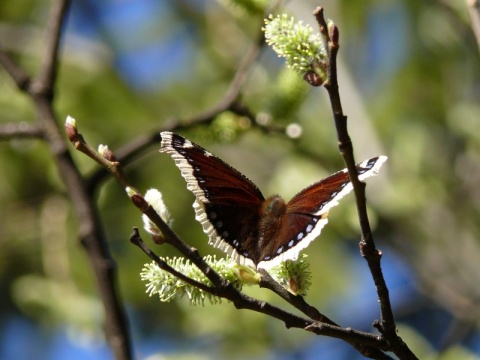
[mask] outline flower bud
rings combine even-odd
[[[155,189],[151,189],[146,192],[144,199],[151,205],[166,224],[170,225],[172,222],[170,214],[163,200],[162,194],[157,190]],[[160,230],[145,214],[142,217],[144,224],[144,229],[152,235],[157,236],[161,236],[162,234]]]
[[[117,161],[113,153],[108,147],[108,145],[104,145],[100,144],[98,148],[98,152],[107,160],[113,162]]]
[[[70,116],[67,116],[65,124],[65,131],[68,138],[72,143],[75,143],[78,139],[78,132],[75,119]]]

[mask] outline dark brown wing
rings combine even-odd
[[[256,251],[255,242],[258,236],[258,226],[260,211],[264,198],[262,194],[255,184],[234,168],[196,144],[176,134],[169,132],[162,132],[161,151],[170,154],[187,183],[187,188],[197,197],[194,206],[197,220],[201,223],[204,231],[209,236],[209,243],[224,250],[238,260],[252,259],[252,252]]]
[[[265,246],[261,257],[260,267],[271,267],[287,259],[295,259],[298,255],[299,251],[307,247],[320,233],[323,228],[328,222],[328,211],[333,207],[338,205],[338,201],[353,189],[346,168],[304,189],[297,194],[288,202],[285,213],[280,220],[280,224],[274,238],[269,240],[269,246]],[[356,166],[360,180],[376,175],[379,169],[386,160],[385,155],[364,161]]]

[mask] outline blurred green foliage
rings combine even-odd
[[[385,170],[368,184],[367,194],[378,247],[401,257],[413,267],[419,291],[467,327],[478,328],[480,241],[480,86],[479,51],[470,28],[466,7],[444,1],[422,2],[404,0],[395,2],[325,1],[326,13],[340,29],[339,75],[341,92],[358,161],[382,153],[390,157]],[[68,27],[63,43],[55,103],[60,127],[67,114],[75,116],[80,131],[91,145],[108,144],[112,151],[146,133],[160,130],[170,117],[187,119],[214,105],[223,95],[243,55],[264,22],[261,15],[238,18],[210,1],[201,8],[182,1],[169,4],[176,17],[145,35],[149,40],[161,38],[174,23],[189,23],[196,31],[189,40],[193,55],[174,79],[154,89],[139,91],[119,73],[114,60],[116,54],[108,36],[84,39],[85,48],[78,45]],[[0,310],[4,316],[19,310],[46,326],[66,325],[95,337],[101,332],[101,319],[92,273],[77,236],[78,223],[46,145],[41,140],[15,139],[0,142],[0,291],[10,296],[2,297]],[[249,72],[242,100],[256,114],[263,114],[273,124],[299,123],[304,131],[299,140],[259,132],[246,119],[224,112],[210,127],[197,127],[182,132],[237,168],[254,181],[265,194],[279,193],[287,199],[309,184],[343,167],[338,151],[329,105],[323,88],[310,90],[289,70],[285,70],[270,49],[265,50]],[[188,339],[203,337],[222,340],[219,352],[260,355],[273,345],[281,349],[299,348],[313,337],[308,333],[286,330],[278,321],[252,312],[235,310],[230,303],[193,309],[181,301],[164,304],[148,297],[139,274],[148,259],[127,241],[133,225],[141,227],[141,217],[117,183],[108,180],[97,193],[98,203],[110,246],[119,270],[119,280],[123,298],[135,314],[140,336],[160,332]],[[350,258],[359,234],[352,195],[330,213],[330,223],[306,252],[311,263],[312,281],[308,301],[323,311],[341,314],[335,303],[350,295],[354,270]],[[208,245],[191,207],[193,200],[171,158],[158,154],[159,144],[127,166],[128,174],[141,192],[153,187],[161,190],[173,216],[175,230],[203,254],[223,255]],[[0,44],[32,74],[38,69],[44,43],[43,34],[51,1],[0,1]],[[19,92],[2,68],[0,72],[0,124],[35,123],[35,114],[28,98]],[[435,350],[416,329],[403,327],[399,330],[420,357],[435,356]],[[439,359],[475,357],[453,342]],[[80,170],[87,175],[98,168],[91,160],[71,149]],[[304,21],[317,4],[309,4],[304,12],[293,1],[291,13]],[[247,288],[248,293],[284,306],[267,291]],[[389,18],[402,22],[395,33],[388,34]],[[163,256],[179,255],[170,248],[155,248]]]

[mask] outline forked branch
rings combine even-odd
[[[129,196],[134,205],[154,223],[163,234],[163,243],[173,246],[201,270],[211,282],[212,286],[206,286],[202,284],[198,286],[201,290],[216,296],[229,300],[239,309],[247,309],[272,316],[284,322],[285,326],[305,329],[319,335],[323,335],[341,339],[352,345],[362,354],[377,359],[391,359],[381,351],[387,348],[388,343],[383,340],[381,336],[340,327],[313,307],[307,304],[303,298],[289,294],[267,274],[263,273],[260,285],[270,289],[278,294],[293,306],[305,313],[309,318],[303,318],[281,309],[266,302],[249,297],[238,290],[230,283],[226,281],[207,264],[199,254],[197,250],[193,248],[178,236],[164,221],[151,205],[138,193]],[[83,136],[78,133],[72,134],[72,129],[67,126],[69,137],[76,148],[103,166],[123,185],[127,184],[131,189],[135,188],[123,176],[123,171],[109,171],[110,160],[104,161],[99,159],[103,156],[87,144]],[[156,262],[159,267],[191,285],[198,285],[196,281],[186,277],[170,267],[160,258],[141,240],[139,233],[136,229],[129,240],[136,245],[152,259]],[[121,163],[116,163],[115,167],[120,167]]]

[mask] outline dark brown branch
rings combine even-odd
[[[141,238],[139,233],[138,228],[134,228],[131,236],[129,241],[138,247],[157,264],[159,268],[170,273],[179,279],[190,285],[194,286],[206,292],[213,293],[214,289],[186,276],[169,265],[157,255],[150,249],[146,245]]]
[[[117,284],[116,265],[109,252],[105,236],[95,205],[86,189],[84,180],[72,160],[63,137],[59,130],[52,107],[53,87],[55,80],[60,30],[64,21],[69,1],[57,0],[54,5],[48,27],[50,32],[47,36],[47,50],[40,73],[30,92],[36,106],[39,120],[69,194],[76,212],[80,226],[79,230],[80,240],[86,251],[96,278],[105,313],[105,333],[116,359],[129,360],[133,357],[126,314],[118,293]]]
[[[362,237],[360,244],[361,253],[367,262],[375,284],[380,305],[381,321],[376,323],[376,327],[385,337],[391,346],[389,350],[394,352],[400,359],[417,359],[396,332],[396,328],[388,290],[382,271],[380,262],[381,252],[376,248],[371,231],[367,211],[365,192],[365,184],[359,180],[356,168],[352,142],[348,133],[347,118],[343,113],[338,86],[336,58],[339,47],[339,35],[338,30],[334,24],[328,28],[323,15],[323,10],[320,6],[314,12],[322,37],[326,43],[329,56],[327,73],[328,77],[324,84],[329,96],[337,133],[339,150],[345,161],[355,194],[357,209]]]
[[[79,222],[79,235],[81,243],[85,249],[92,268],[96,277],[97,285],[104,308],[105,318],[105,333],[116,359],[127,360],[133,359],[126,314],[117,289],[117,278],[116,265],[109,252],[108,246],[101,222],[98,215],[94,201],[86,189],[85,181],[74,164],[70,154],[66,149],[66,145],[58,130],[50,100],[45,96],[35,96],[34,100],[37,107],[40,121],[44,129],[48,129],[45,133],[60,174],[69,194]]]
[[[133,187],[127,177],[120,165],[120,163],[110,150],[109,151],[112,158],[108,159],[104,155],[100,154],[94,149],[85,141],[83,137],[78,131],[76,127],[70,123],[70,117],[65,124],[65,131],[71,143],[74,145],[75,149],[85,154],[91,158],[99,164],[104,169],[115,177],[124,188],[129,187]]]
[[[30,91],[37,94],[42,93],[51,98],[53,97],[54,85],[56,80],[60,38],[62,26],[64,24],[71,1],[69,0],[62,0],[58,1],[54,1],[50,14],[47,26],[47,37],[46,41],[45,52],[42,58],[42,64],[39,72],[36,78],[32,82]]]
[[[0,64],[2,65],[13,80],[18,88],[23,91],[27,91],[30,84],[31,78],[22,68],[18,67],[11,57],[0,47]]]
[[[303,328],[316,334],[342,339],[352,344],[359,343],[376,347],[374,348],[366,347],[362,349],[364,354],[376,355],[371,357],[377,359],[391,359],[379,350],[387,346],[380,336],[353,330],[348,328],[344,329],[335,325],[304,319],[264,302],[257,300],[245,295],[236,289],[230,284],[224,281],[219,286],[211,287],[201,284],[185,276],[169,266],[162,260],[142,241],[137,228],[134,232],[131,236],[130,241],[136,245],[152,259],[163,269],[176,276],[180,279],[213,295],[221,297],[233,302],[237,309],[247,309],[272,316],[284,322],[287,328],[295,327],[298,328]],[[368,349],[367,353],[364,349]]]
[[[356,347],[364,356],[376,359],[393,359],[380,350],[388,350],[388,344],[381,336],[367,333],[362,333],[365,338],[360,341],[358,337],[360,332],[354,330],[350,328],[341,328],[342,339],[351,344],[358,344]],[[320,323],[316,323],[306,328],[306,330],[310,331],[318,335],[331,336],[328,334],[333,333],[337,336],[337,327]]]
[[[299,295],[294,295],[289,292],[282,286],[273,279],[268,272],[263,269],[260,269],[261,279],[259,283],[259,287],[267,288],[275,293],[309,317],[314,320],[336,326],[338,325],[327,317],[319,312],[316,308],[306,303],[305,299]]]
[[[306,330],[309,330],[315,332],[313,329],[324,324],[340,327],[340,326],[321,313],[314,307],[308,304],[303,297],[298,295],[296,296],[290,293],[282,286],[275,281],[265,270],[261,269],[260,272],[262,276],[259,285],[260,287],[264,287],[270,289],[289,303],[308,316],[312,319],[317,321],[319,323]],[[366,346],[364,342],[359,343],[357,342],[350,342],[348,336],[342,339],[349,343],[365,356],[377,359],[391,359],[381,351],[377,349]]]
[[[170,244],[178,250],[204,273],[214,286],[221,287],[225,287],[228,283],[207,264],[199,254],[197,250],[191,247],[178,236],[163,220],[151,205],[139,194],[136,194],[131,197],[132,203],[156,225],[163,235],[166,243]]]
[[[28,75],[7,56],[4,52],[0,52],[0,61],[15,82],[19,89],[29,94],[34,104],[39,125],[43,137],[49,146],[60,175],[68,191],[80,225],[79,232],[80,241],[85,248],[96,278],[105,313],[105,333],[108,341],[117,360],[132,360],[132,352],[126,315],[119,297],[116,282],[116,269],[115,264],[109,253],[103,229],[97,213],[95,205],[86,189],[85,182],[72,160],[64,138],[57,125],[53,108],[53,89],[56,78],[60,31],[64,23],[70,1],[64,0],[55,0],[48,22],[47,42],[40,72],[35,80],[31,81]]]
[[[31,138],[36,139],[43,138],[43,134],[41,130],[37,125],[23,122],[22,123],[16,124],[13,123],[0,126],[0,140],[4,140],[19,139],[26,138],[24,139]]]

